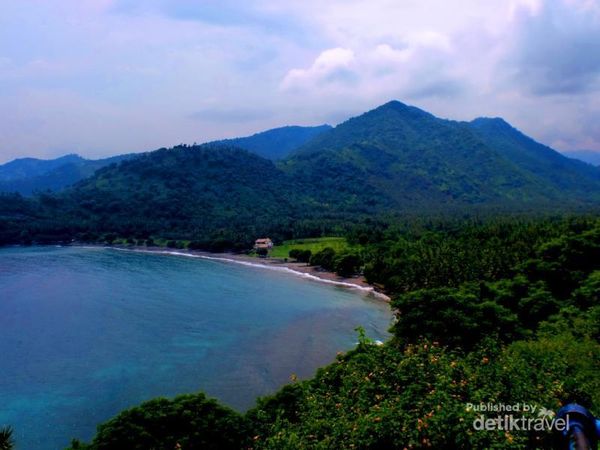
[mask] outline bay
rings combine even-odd
[[[303,279],[292,274],[227,262],[98,248],[64,247],[30,247],[0,249],[0,425],[13,425],[18,449],[54,450],[64,448],[73,437],[87,440],[94,435],[96,425],[126,408],[155,397],[202,391],[239,411],[252,407],[258,396],[273,393],[294,375],[303,378],[312,376],[317,368],[333,361],[337,352],[351,349],[356,343],[356,327],[361,325],[372,339],[386,339],[391,317],[389,305],[358,291]]]

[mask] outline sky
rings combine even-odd
[[[0,163],[23,156],[50,158],[73,152],[92,158],[250,134],[282,125],[336,124],[393,99],[419,107],[441,117],[467,121],[479,116],[501,117],[536,139],[559,150],[600,149],[600,0],[218,0],[0,0]]]

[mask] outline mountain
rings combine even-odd
[[[552,149],[533,140],[516,129],[500,118],[478,118],[468,124],[475,132],[488,146],[532,175],[540,182],[560,193],[574,193],[585,196],[591,191],[597,190],[600,182],[600,170],[579,161],[571,159]]]
[[[600,151],[586,150],[580,150],[576,151],[566,151],[561,153],[570,158],[576,159],[595,166],[600,166]]]
[[[469,123],[441,119],[417,108],[393,101],[345,122],[312,138],[283,160],[274,162],[246,150],[219,143],[162,149],[101,168],[92,176],[57,194],[40,194],[30,201],[14,196],[0,196],[0,242],[13,242],[33,238],[38,241],[66,240],[75,237],[92,240],[116,236],[143,238],[154,237],[196,241],[196,246],[209,249],[248,248],[258,235],[279,239],[334,233],[363,219],[391,215],[418,216],[479,211],[556,211],[595,207],[600,199],[600,169],[567,158],[529,138],[500,119],[478,119]]]
[[[81,180],[90,176],[98,169],[131,157],[133,155],[123,155],[97,160],[89,160],[75,154],[71,154],[51,160],[46,160],[31,158],[25,158],[17,159],[0,166],[0,191],[7,192],[18,192],[24,195],[30,195],[37,191],[59,191]]]
[[[287,126],[273,129],[258,133],[251,136],[217,141],[214,143],[238,147],[249,151],[271,160],[279,160],[285,158],[292,152],[316,136],[332,129],[331,125],[322,125],[313,127]]]
[[[55,195],[44,194],[35,198],[36,236],[66,236],[72,233],[85,233],[88,237],[109,232],[118,236],[141,236],[160,235],[175,239],[184,239],[188,237],[217,246],[219,241],[226,243],[241,242],[248,246],[255,235],[266,233],[274,229],[287,229],[304,202],[302,189],[284,173],[276,168],[273,162],[241,149],[212,144],[197,146],[183,146],[151,152],[100,169],[94,175]],[[13,206],[3,209],[0,197],[0,242],[2,239],[2,219],[16,223],[26,219],[31,212],[30,205],[15,197],[4,196],[5,203]],[[23,226],[13,226],[6,229],[23,229]],[[60,226],[55,222],[60,216]]]
[[[4,182],[26,178],[29,178],[45,174],[54,169],[66,164],[78,163],[84,160],[78,155],[74,154],[70,154],[55,159],[47,160],[32,158],[22,158],[11,161],[0,166],[0,181]]]
[[[17,159],[0,166],[0,192],[17,192],[28,196],[37,191],[59,191],[79,181],[92,175],[98,169],[131,157],[133,155],[122,155],[104,159],[94,160],[85,159],[75,154],[69,154],[55,159],[47,160],[32,158],[25,158]],[[279,160],[285,157],[314,137],[331,129],[330,125],[322,125],[312,127],[288,126],[269,130],[246,137],[235,138],[212,142],[213,144],[244,149],[270,160]]]
[[[468,123],[440,119],[422,110],[396,101],[392,101],[360,116],[348,120],[329,132],[319,135],[299,149],[283,162],[282,167],[292,176],[302,176],[312,185],[339,196],[328,200],[335,201],[352,196],[358,202],[364,199],[394,209],[406,210],[451,207],[455,205],[499,205],[550,204],[561,199],[584,201],[598,198],[600,191],[600,171],[575,162],[528,138],[504,122],[499,125],[496,120],[481,119]]]

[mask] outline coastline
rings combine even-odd
[[[238,264],[261,268],[269,270],[277,270],[289,273],[303,278],[357,290],[375,298],[390,303],[391,299],[387,294],[376,287],[366,282],[363,276],[358,276],[349,278],[340,276],[332,272],[322,270],[304,263],[288,261],[278,258],[259,258],[246,255],[230,253],[215,253],[196,250],[176,249],[157,247],[95,245],[85,245],[76,243],[70,245],[84,247],[99,247],[117,250],[150,253],[154,253],[177,256],[192,257]]]

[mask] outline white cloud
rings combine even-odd
[[[398,40],[400,47],[395,47],[389,43],[384,43],[352,49],[339,47],[322,51],[307,68],[293,68],[283,78],[281,85],[282,90],[295,96],[293,102],[303,102],[327,99],[328,103],[339,106],[356,104],[357,100],[363,104],[365,109],[393,98],[400,98],[404,100],[454,96],[460,89],[460,82],[455,75],[450,61],[453,53],[452,43],[448,37],[440,33],[425,31],[404,36]]]
[[[355,56],[353,50],[342,48],[333,48],[321,52],[308,69],[291,69],[285,76],[280,86],[285,90],[301,88],[305,88],[326,83],[332,83],[344,78],[344,76],[352,72],[352,66],[355,61]]]
[[[431,48],[440,50],[445,51],[451,51],[451,45],[450,40],[447,35],[438,32],[432,31],[423,31],[408,36],[407,40],[410,45],[414,47]]]
[[[544,5],[543,0],[511,0],[510,5],[510,16],[513,20],[523,13],[534,16],[538,15],[541,11]]]

